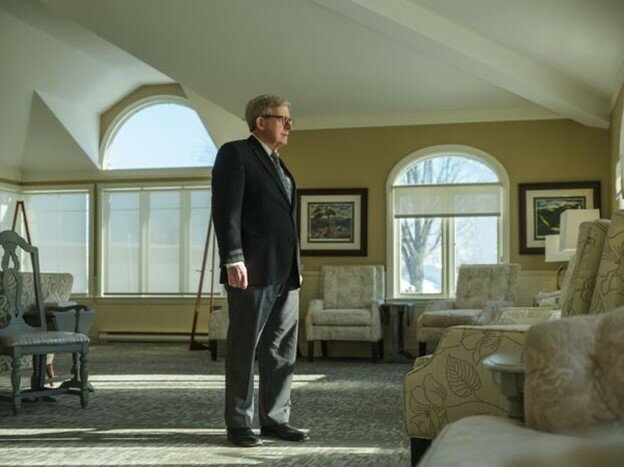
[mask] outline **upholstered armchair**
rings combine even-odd
[[[624,304],[624,271],[616,266],[624,261],[624,213],[617,213],[611,221],[598,220],[581,224],[573,269],[563,292],[559,309],[521,308],[504,309],[497,312],[489,325],[481,326],[458,326],[449,328],[445,331],[435,352],[431,355],[417,359],[413,369],[404,377],[406,430],[412,439],[412,449],[420,450],[449,423],[471,415],[482,414],[504,416],[508,415],[508,405],[491,373],[482,363],[484,358],[494,353],[519,353],[523,351],[527,332],[532,325],[577,315],[604,313]]]
[[[308,360],[313,361],[315,341],[321,341],[323,356],[327,356],[327,341],[362,341],[371,342],[372,358],[375,362],[383,347],[383,336],[379,308],[384,298],[384,269],[382,265],[340,265],[336,266],[322,266],[320,284],[322,299],[311,299],[305,321],[308,344]]]
[[[420,355],[426,354],[428,346],[431,347],[438,343],[444,330],[449,327],[459,325],[486,324],[490,321],[492,315],[499,309],[515,305],[516,299],[516,289],[521,265],[508,263],[506,264],[488,264],[462,265],[459,269],[455,299],[433,302],[427,306],[417,321],[417,337]]]
[[[524,406],[525,422],[488,415],[473,416],[452,423],[445,427],[419,465],[425,467],[459,465],[486,467],[506,465],[523,466],[548,465],[562,466],[621,465],[624,458],[624,318],[624,307],[599,315],[576,316],[534,326],[528,332],[525,343],[524,358],[526,373],[524,387]]]

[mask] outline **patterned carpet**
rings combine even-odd
[[[222,416],[224,395],[224,361],[211,362],[207,351],[189,352],[185,346],[170,344],[124,344],[117,343],[91,347],[91,379],[97,391],[86,410],[81,409],[78,397],[62,396],[55,402],[25,404],[17,417],[12,416],[7,402],[0,402],[0,466],[101,466],[188,466],[221,465],[320,466],[366,465],[375,466],[409,465],[409,443],[403,429],[402,412],[402,377],[411,367],[405,364],[373,364],[365,360],[318,360],[313,363],[298,360],[293,390],[291,423],[309,430],[312,441],[300,444],[269,440],[260,448],[236,448],[227,443]],[[60,369],[67,360],[57,357],[56,367]]]

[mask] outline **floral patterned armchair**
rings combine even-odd
[[[326,265],[321,268],[321,285],[322,299],[315,299],[310,301],[305,321],[308,344],[308,360],[313,362],[314,347],[315,341],[321,341],[323,356],[327,356],[327,341],[362,341],[371,343],[372,360],[376,361],[383,348],[383,332],[379,309],[384,297],[384,265]]]
[[[506,264],[473,264],[460,266],[458,276],[455,299],[438,301],[430,303],[417,320],[417,337],[419,345],[419,355],[426,355],[427,348],[437,344],[446,328],[458,325],[488,324],[492,315],[499,309],[515,305],[518,277],[521,265],[508,263]]]
[[[413,370],[406,374],[404,381],[405,423],[407,432],[411,439],[413,452],[421,453],[432,439],[449,423],[471,415],[482,414],[504,416],[508,415],[508,404],[491,372],[482,365],[482,359],[494,353],[522,353],[527,333],[531,325],[573,315],[594,314],[612,310],[624,304],[624,270],[618,265],[624,263],[624,211],[615,215],[611,221],[599,220],[581,224],[575,262],[567,287],[562,295],[561,310],[533,308],[514,308],[499,310],[489,326],[457,326],[446,329],[436,350],[432,355],[416,359]]]

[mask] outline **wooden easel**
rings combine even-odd
[[[207,258],[211,240],[213,241],[213,246],[211,258],[211,263],[209,307],[209,313],[213,312],[214,284],[215,262],[215,250],[213,228],[212,216],[211,215],[209,222],[200,275],[198,290],[195,302],[194,313],[189,345],[189,350],[209,350],[210,347],[196,340],[196,335],[198,319],[200,310],[204,279],[206,270]]]
[[[24,224],[25,228],[27,242],[32,245],[31,237],[30,235],[28,222],[25,209],[24,201],[17,201],[12,223],[11,231],[15,231],[17,225],[18,215],[21,209]]]

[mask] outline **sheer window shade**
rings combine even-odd
[[[103,189],[102,194],[103,244],[103,294],[168,295],[193,294],[197,292],[202,259],[210,215],[210,190],[206,188],[188,187],[145,187],[128,189]],[[204,293],[210,293],[210,272],[211,248],[208,254],[208,263],[204,284]],[[215,293],[221,293],[218,274],[215,270]]]
[[[501,214],[502,187],[497,184],[474,184],[470,185],[442,185],[394,186],[393,191],[394,218],[411,217],[432,217],[497,216]]]

